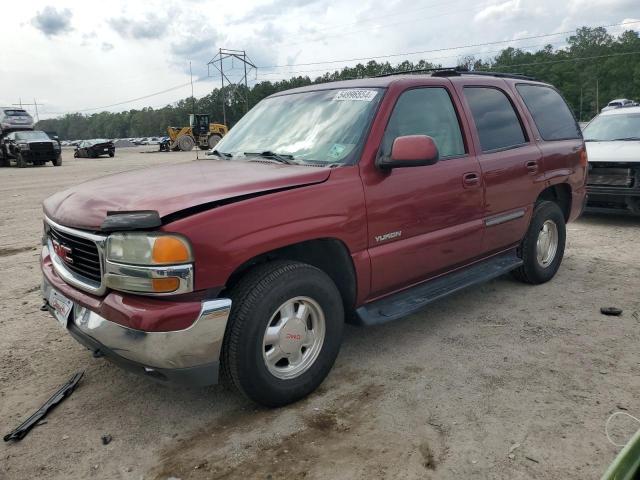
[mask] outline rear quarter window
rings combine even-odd
[[[522,98],[534,121],[542,139],[548,141],[571,139],[581,138],[581,133],[578,125],[572,113],[563,98],[555,89],[540,85],[520,84],[515,87]]]

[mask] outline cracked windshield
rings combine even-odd
[[[250,111],[217,146],[217,152],[228,158],[259,156],[267,158],[287,159],[286,163],[315,163],[326,165],[350,163],[362,142],[374,111],[382,95],[382,89],[332,89],[283,95],[265,99]]]

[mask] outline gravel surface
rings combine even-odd
[[[102,359],[94,359],[47,314],[40,311],[38,254],[41,232],[41,201],[52,193],[81,181],[119,171],[190,160],[196,153],[141,153],[154,147],[118,150],[114,159],[72,159],[72,151],[65,149],[62,167],[0,168],[0,427],[3,436],[36,410],[74,371],[87,370],[78,388],[20,443],[0,445],[0,480],[38,478],[179,479],[244,478],[280,479],[571,478],[599,478],[619,450],[607,441],[603,427],[610,414],[621,409],[640,417],[640,218],[588,216],[568,226],[568,249],[556,279],[542,286],[527,286],[505,277],[452,296],[407,319],[374,328],[347,327],[342,349],[332,373],[315,394],[294,405],[276,410],[262,409],[223,387],[188,389],[159,385],[121,370]],[[638,427],[620,415],[611,424],[612,437],[623,444]],[[620,317],[602,315],[599,308],[609,306],[624,309]]]

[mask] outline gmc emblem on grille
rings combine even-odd
[[[71,256],[72,249],[66,245],[62,244],[53,238],[52,240],[53,249],[56,255],[66,262],[72,264],[73,260]]]

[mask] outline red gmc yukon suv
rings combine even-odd
[[[158,380],[205,386],[223,377],[254,401],[270,406],[284,405],[311,393],[326,377],[339,351],[344,322],[371,326],[410,315],[433,301],[465,287],[511,272],[519,280],[534,284],[550,281],[560,266],[565,246],[565,223],[578,218],[584,206],[587,159],[581,134],[573,115],[558,92],[549,85],[522,76],[474,74],[445,69],[431,74],[400,75],[315,85],[274,94],[253,107],[204,160],[128,172],[94,180],[53,195],[44,202],[43,297],[53,316],[83,345],[127,369]]]

